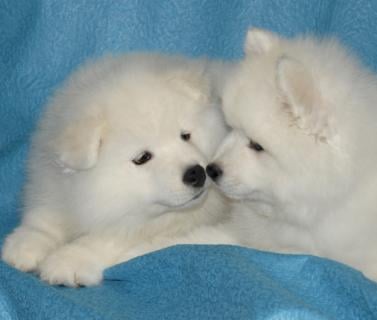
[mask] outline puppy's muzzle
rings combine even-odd
[[[184,172],[183,179],[184,184],[197,188],[203,187],[206,179],[206,176],[205,171],[203,167],[199,165],[195,165],[190,167]]]

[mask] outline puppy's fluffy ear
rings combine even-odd
[[[234,69],[236,63],[232,61],[216,60],[211,60],[208,65],[207,72],[211,85],[211,92],[217,104],[221,103],[222,95],[226,84],[229,79],[233,79],[231,75]]]
[[[311,73],[303,64],[292,58],[283,56],[278,59],[276,66],[276,84],[280,94],[284,107],[292,114],[295,124],[299,127],[306,130],[310,134],[314,135],[322,140],[329,138],[328,115],[324,108],[319,90]]]
[[[208,76],[205,71],[205,69],[201,70],[183,71],[170,75],[167,80],[171,85],[173,89],[196,101],[207,101],[210,97],[210,82]]]
[[[65,169],[69,169],[74,171],[79,170],[86,170],[95,166],[97,162],[102,137],[104,129],[104,121],[100,118],[85,118],[87,119],[78,120],[65,127],[62,132],[53,143],[54,152],[56,156],[56,162]]]
[[[199,81],[199,78],[194,81],[190,81],[185,79],[180,79],[178,78],[174,80],[171,80],[175,83],[173,84],[176,90],[189,97],[196,101],[197,101],[208,98],[207,91],[206,87],[203,87],[203,85],[207,86],[205,82]]]
[[[256,55],[267,53],[269,51],[277,45],[279,41],[279,37],[275,34],[266,30],[256,28],[252,28],[247,31],[246,39],[244,45],[244,50],[245,54]]]

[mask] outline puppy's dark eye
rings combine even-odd
[[[131,161],[136,165],[141,165],[146,163],[147,162],[152,159],[152,153],[151,153],[148,151],[144,151],[141,153],[135,158]]]
[[[260,152],[264,151],[264,148],[259,144],[250,139],[248,146],[249,148],[254,150],[258,152]]]
[[[187,141],[189,141],[191,138],[191,133],[187,132],[183,131],[185,132],[181,132],[181,136],[180,134],[182,140]]]

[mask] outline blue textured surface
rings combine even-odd
[[[57,85],[79,64],[88,57],[98,56],[106,52],[124,52],[138,50],[149,50],[182,53],[192,56],[204,55],[235,59],[242,55],[242,42],[248,26],[264,27],[289,36],[306,32],[322,35],[334,34],[355,51],[372,70],[377,71],[377,1],[367,0],[304,0],[300,1],[280,0],[178,0],[174,1],[100,0],[0,0],[0,242],[19,220],[19,197],[24,178],[24,163],[30,136],[46,99]],[[195,246],[191,247],[177,247],[146,256],[108,270],[106,283],[98,288],[78,289],[55,288],[44,285],[31,275],[23,274],[0,263],[0,319],[262,319],[377,319],[377,285],[363,278],[359,273],[335,263],[311,257],[273,255],[240,248]]]

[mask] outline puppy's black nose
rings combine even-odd
[[[203,167],[199,165],[195,165],[193,166],[188,168],[185,172],[183,176],[183,182],[187,185],[197,188],[201,187],[205,184],[206,176],[205,171]]]
[[[206,171],[207,173],[213,181],[215,181],[219,179],[222,176],[223,172],[221,168],[216,164],[215,163],[211,163],[206,167]]]

